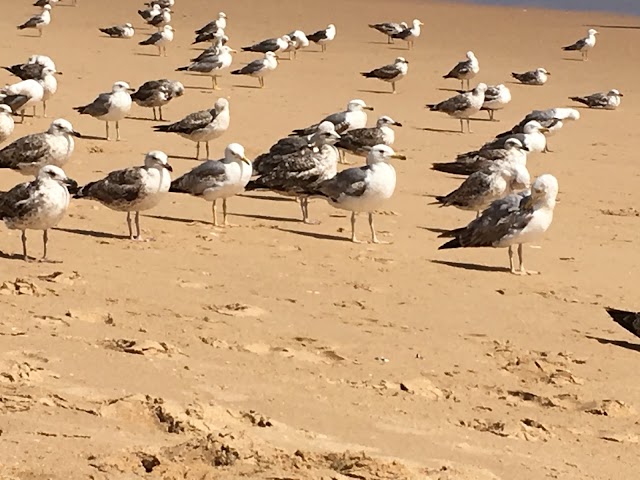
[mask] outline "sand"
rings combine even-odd
[[[1,56],[3,64],[20,62],[32,53],[50,54],[64,73],[49,112],[68,119],[85,135],[103,136],[104,124],[71,111],[121,79],[137,86],[146,80],[165,77],[183,80],[189,91],[164,110],[170,120],[214,103],[208,80],[172,71],[198,52],[189,48],[191,32],[222,8],[228,15],[234,48],[296,28],[311,30],[333,21],[339,36],[324,55],[311,48],[294,62],[283,60],[263,91],[244,87],[257,82],[227,75],[220,82],[231,103],[232,128],[211,147],[218,157],[227,143],[239,141],[253,157],[293,128],[304,126],[359,97],[405,125],[397,134],[397,146],[410,160],[397,163],[398,191],[376,223],[388,245],[350,244],[348,216],[317,200],[310,205],[319,226],[301,225],[296,203],[243,196],[229,201],[235,229],[212,229],[209,205],[198,199],[174,195],[141,218],[147,242],[128,242],[124,216],[91,202],[72,202],[68,216],[50,235],[50,255],[62,264],[24,264],[15,254],[20,251],[19,233],[2,228],[0,239],[0,469],[1,479],[347,479],[632,479],[637,475],[640,428],[640,384],[636,377],[639,342],[608,319],[602,307],[639,308],[636,272],[640,271],[637,142],[638,31],[605,27],[638,23],[633,17],[403,1],[358,0],[229,2],[178,0],[174,23],[177,33],[168,58],[155,58],[153,48],[103,37],[96,28],[130,20],[141,25],[130,0],[80,1],[78,8],[54,7],[54,21],[42,39],[23,37],[12,28],[33,12],[27,2],[3,2]],[[531,158],[532,174],[552,173],[559,178],[560,192],[554,225],[540,244],[524,248],[528,267],[543,271],[541,276],[521,278],[508,275],[505,250],[439,251],[436,229],[459,227],[471,219],[469,212],[433,207],[431,196],[450,192],[461,180],[430,170],[430,164],[478,146],[520,119],[530,109],[568,105],[567,97],[616,87],[627,94],[618,112],[581,110],[582,118],[551,139],[552,153]],[[458,84],[440,77],[471,48],[480,59],[482,82],[508,82],[509,72],[544,66],[554,75],[542,88],[511,85],[514,102],[492,122],[475,121],[471,135],[446,132],[458,129],[458,122],[424,109],[424,105],[446,98]],[[176,176],[193,167],[193,144],[174,136],[152,133],[152,121],[129,119],[122,123],[123,142],[81,140],[66,172],[82,184],[123,166],[140,164],[146,151],[160,148],[171,155]],[[365,26],[369,22],[416,17],[427,23],[425,34],[410,53]],[[389,87],[361,78],[357,72],[385,64],[401,54],[412,63],[395,96],[377,92]],[[567,60],[559,49],[595,24],[602,34],[588,63]],[[15,137],[46,128],[50,119],[34,118],[17,127]],[[24,180],[16,173],[2,172],[0,189]],[[29,235],[32,254],[41,252],[39,234]],[[134,106],[133,117],[149,118],[151,112]],[[252,60],[254,55],[238,54],[234,65]],[[363,239],[368,230],[363,216],[359,226]]]

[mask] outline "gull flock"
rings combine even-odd
[[[118,170],[80,186],[62,170],[72,159],[75,143],[83,138],[66,118],[54,119],[46,132],[34,133],[12,140],[17,116],[23,124],[27,107],[35,114],[39,104],[47,117],[47,103],[58,91],[57,75],[61,74],[51,57],[35,54],[24,62],[2,67],[21,80],[0,89],[0,144],[0,168],[35,178],[0,194],[0,217],[8,228],[22,231],[23,258],[28,261],[27,230],[43,231],[44,256],[47,260],[48,231],[62,220],[71,199],[97,201],[113,211],[126,212],[129,238],[141,240],[140,212],[155,208],[169,193],[192,195],[210,202],[213,226],[228,226],[227,200],[246,191],[268,191],[297,199],[303,222],[310,224],[309,201],[322,198],[335,208],[351,212],[351,241],[359,242],[356,230],[357,214],[367,214],[372,243],[385,243],[378,237],[373,217],[395,193],[397,177],[392,162],[408,158],[394,150],[395,131],[402,124],[386,114],[378,117],[374,127],[367,127],[372,107],[355,97],[344,108],[306,127],[293,129],[290,135],[275,141],[269,150],[250,161],[242,144],[229,143],[221,159],[211,159],[210,143],[225,135],[231,123],[231,102],[222,96],[176,122],[154,125],[155,132],[176,134],[195,143],[197,160],[204,142],[206,156],[201,164],[172,180],[173,167],[164,151],[150,150],[141,165]],[[458,188],[444,195],[436,195],[434,204],[475,212],[476,218],[464,227],[443,231],[441,249],[488,247],[508,249],[510,272],[522,275],[536,273],[524,268],[523,244],[539,241],[552,223],[559,186],[556,177],[547,173],[532,179],[526,167],[530,156],[551,151],[547,140],[569,122],[581,119],[578,109],[559,107],[527,113],[521,122],[472,151],[457,154],[453,161],[433,163],[433,170],[464,176]],[[211,78],[213,92],[222,89],[229,75],[254,78],[259,89],[267,88],[267,81],[280,67],[285,54],[293,61],[303,49],[319,51],[329,63],[332,43],[340,39],[334,23],[307,33],[298,29],[234,49],[226,28],[234,21],[221,12],[194,32],[193,44],[211,43],[201,54],[166,72],[185,72]],[[162,108],[186,93],[180,80],[150,79],[136,89],[121,79],[114,82],[109,92],[83,94],[88,103],[72,108],[80,115],[88,115],[105,124],[105,140],[111,140],[111,125],[115,126],[115,141],[121,140],[120,125],[126,122],[133,105],[153,109],[153,121],[164,121]],[[488,112],[490,121],[511,102],[512,93],[505,84],[472,83],[481,77],[480,61],[471,50],[442,77],[461,81],[456,95],[428,103],[426,108],[460,121],[460,132],[471,131],[471,121],[482,111]],[[171,23],[181,5],[175,0],[152,0],[136,12],[144,25],[134,27],[134,22],[112,25],[95,25],[96,33],[120,41],[132,39],[144,31],[139,46],[156,48],[159,57],[169,57],[176,30]],[[417,19],[407,22],[390,21],[367,25],[385,36],[388,43],[405,42],[407,52],[413,49],[423,33],[424,23]],[[399,91],[396,84],[410,75],[410,62],[402,55],[383,66],[362,65],[361,76],[389,84],[392,95]],[[37,0],[39,11],[17,26],[18,31],[35,31],[37,36],[48,36],[51,23],[66,21],[58,9],[63,0]],[[615,110],[620,106],[622,94],[616,88],[568,98],[591,109]],[[544,86],[552,76],[544,67],[510,73],[514,80],[526,86]],[[596,44],[597,31],[591,28],[585,37],[561,49],[566,52],[578,52],[584,62]],[[259,56],[236,69],[231,67],[238,53]],[[364,164],[341,168],[348,156],[366,159]],[[217,203],[222,202],[222,224],[218,220]],[[75,7],[77,0],[66,0]]]

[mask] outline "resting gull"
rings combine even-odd
[[[187,66],[176,69],[176,71],[189,71],[203,74],[211,77],[212,81],[212,88],[215,90],[219,89],[217,83],[217,79],[223,70],[229,68],[233,59],[231,53],[236,51],[225,45],[225,46],[220,47],[220,53],[217,55],[210,55],[198,60]]]
[[[0,104],[0,143],[2,143],[9,138],[12,134],[15,126],[14,121],[12,115],[12,110],[8,105]]]
[[[245,155],[245,151],[241,144],[233,143],[226,147],[223,159],[206,161],[172,182],[170,192],[184,193],[203,198],[207,201],[212,202],[212,216],[213,226],[219,226],[217,218],[217,200],[222,198],[223,206],[223,221],[222,226],[229,226],[227,219],[227,199],[244,191],[252,175],[251,161]]]
[[[320,45],[321,47],[321,51],[325,53],[327,43],[335,39],[336,33],[336,28],[334,24],[329,24],[326,29],[319,30],[313,33],[307,35],[308,40]]]
[[[64,216],[69,204],[69,192],[67,187],[73,190],[77,189],[77,182],[67,177],[62,169],[53,165],[46,165],[38,173],[36,179],[31,182],[19,184],[7,192],[0,193],[0,218],[9,229],[22,230],[23,259],[28,262],[26,230],[43,230],[43,255],[40,261],[47,261],[48,230],[56,226]]]
[[[437,104],[428,104],[427,107],[432,111],[442,112],[447,114],[452,117],[459,119],[462,133],[464,133],[464,125],[463,121],[466,120],[468,133],[471,133],[470,124],[470,117],[479,112],[484,102],[487,85],[483,83],[479,83],[472,91],[458,95]]]
[[[443,76],[444,79],[454,78],[461,81],[461,88],[464,88],[464,82],[467,81],[467,88],[470,88],[470,80],[476,76],[480,70],[478,61],[475,55],[471,50],[466,53],[466,60],[460,62],[453,67],[449,73]]]
[[[174,6],[175,2],[175,0],[152,0],[152,1],[145,4],[145,5],[149,6],[158,5],[162,8],[170,8]]]
[[[268,39],[247,47],[242,47],[242,51],[246,51],[260,53],[276,52],[285,51],[289,46],[292,42],[290,37],[287,35],[277,38],[272,38]]]
[[[548,127],[544,127],[537,121],[531,119],[523,128],[523,133],[518,133],[508,134],[502,137],[498,137],[482,146],[481,149],[490,149],[503,148],[507,140],[511,138],[515,138],[519,140],[523,146],[527,147],[530,152],[546,152],[546,136],[543,134],[549,131]]]
[[[388,44],[393,44],[393,35],[403,32],[406,29],[408,29],[408,26],[406,22],[397,23],[391,22],[382,22],[384,23],[369,24],[370,28],[374,29],[387,36],[387,40]]]
[[[357,99],[353,99],[348,103],[345,111],[334,113],[326,117],[318,123],[302,129],[297,129],[293,131],[292,135],[309,135],[314,133],[320,123],[324,121],[328,121],[334,124],[336,132],[340,134],[353,129],[366,127],[367,121],[367,114],[365,110],[373,111],[373,107],[367,105],[363,100]]]
[[[558,191],[558,183],[556,178],[548,173],[538,177],[533,183],[530,194],[513,194],[496,201],[477,218],[465,227],[444,233],[440,237],[455,237],[438,248],[443,249],[483,247],[503,248],[508,247],[511,273],[522,275],[538,274],[538,272],[525,270],[523,259],[523,243],[539,241],[551,225]],[[519,269],[515,269],[513,247],[518,244]]]
[[[588,60],[588,51],[595,47],[596,41],[596,35],[599,33],[594,29],[589,29],[587,36],[577,41],[573,44],[568,46],[562,47],[562,51],[579,51],[581,54],[583,62],[584,61]]]
[[[130,39],[134,36],[135,32],[134,28],[130,22],[125,24],[121,25],[110,26],[112,27],[99,28],[99,30],[107,35],[112,38]]]
[[[393,63],[367,72],[363,72],[360,74],[366,78],[375,78],[392,84],[392,93],[396,94],[396,82],[400,81],[407,75],[409,62],[403,57],[397,57]]]
[[[489,119],[493,121],[494,117],[495,111],[503,109],[507,104],[511,102],[511,94],[509,89],[504,84],[500,84],[495,86],[488,86],[488,87],[485,93],[485,97],[483,105],[481,109],[487,111],[489,115]]]
[[[20,138],[0,150],[0,168],[8,168],[16,171],[24,175],[35,175],[42,167],[47,165],[64,166],[73,154],[75,145],[73,137],[82,137],[79,133],[75,131],[71,123],[64,119],[58,119],[53,121],[46,132],[31,134]]]
[[[159,125],[154,127],[155,132],[175,133],[196,143],[196,154],[195,158],[198,159],[200,152],[200,143],[205,141],[207,159],[209,156],[209,142],[221,136],[229,128],[230,120],[229,101],[223,97],[215,101],[213,109],[195,112],[188,115],[178,122],[168,125]]]
[[[155,46],[158,50],[158,56],[161,56],[163,52],[165,57],[167,56],[166,46],[173,41],[174,35],[174,28],[170,25],[165,25],[162,29],[155,33],[145,40],[139,42],[139,45],[151,45]]]
[[[411,28],[407,28],[397,33],[392,34],[391,37],[394,39],[398,39],[403,40],[407,42],[408,49],[412,49],[414,44],[415,39],[419,37],[421,33],[421,28],[424,24],[419,19],[414,19]]]
[[[126,82],[120,81],[113,84],[111,93],[102,93],[91,103],[87,105],[73,108],[82,115],[86,114],[105,122],[106,130],[106,140],[110,140],[109,129],[109,122],[115,122],[116,134],[116,141],[120,141],[119,121],[123,120],[130,111],[132,103],[130,94],[135,91]]]
[[[340,149],[356,155],[366,157],[372,147],[382,144],[390,146],[394,144],[395,138],[395,133],[391,126],[402,126],[402,124],[385,115],[378,119],[375,127],[369,128],[362,128],[349,130],[341,135],[341,139],[336,143],[336,147]]]
[[[582,97],[575,96],[570,98],[570,100],[583,104],[591,108],[598,109],[615,110],[621,104],[621,99],[624,95],[616,89],[613,89],[607,92],[600,92]]]
[[[37,29],[41,37],[43,33],[43,28],[49,25],[51,21],[51,5],[47,4],[42,7],[42,11],[38,14],[33,16],[25,22],[17,27],[19,30],[28,29]]]
[[[528,148],[524,146],[517,138],[508,138],[502,148],[488,149],[483,149],[458,155],[454,162],[449,162],[433,163],[432,169],[448,173],[460,175],[470,175],[478,171],[486,169],[497,163],[501,163],[516,164],[526,166]]]
[[[162,107],[166,105],[172,100],[183,95],[185,91],[183,84],[179,82],[166,79],[146,81],[136,92],[131,95],[132,100],[139,106],[153,109],[153,119],[158,120],[156,113],[156,107],[159,111],[159,120],[164,122],[162,111]]]
[[[605,307],[605,310],[614,321],[628,331],[638,337],[640,337],[640,313],[621,310]]]
[[[357,213],[362,212],[368,213],[369,221],[373,243],[383,243],[377,237],[374,224],[374,212],[382,207],[393,194],[396,186],[396,173],[394,168],[387,162],[391,159],[407,160],[404,155],[396,154],[391,147],[384,145],[376,145],[370,151],[367,158],[367,163],[364,167],[349,168],[340,172],[334,177],[319,184],[313,193],[314,196],[319,196],[326,199],[331,205],[339,209],[351,211],[351,226],[352,230],[351,241],[355,243],[360,243],[356,236],[355,226]]]
[[[578,110],[571,108],[558,107],[544,110],[534,110],[528,114],[517,124],[509,130],[496,136],[501,137],[516,133],[523,133],[526,124],[533,120],[537,121],[544,127],[548,128],[550,132],[546,132],[546,137],[561,128],[563,122],[580,120],[580,113]]]
[[[540,67],[535,70],[529,71],[522,73],[517,73],[513,72],[512,77],[524,84],[528,85],[532,85],[539,86],[543,85],[547,82],[548,78],[551,74],[544,68]]]
[[[264,77],[268,74],[276,69],[278,65],[276,54],[273,52],[269,51],[264,54],[264,58],[262,59],[255,60],[240,69],[231,72],[232,75],[247,75],[258,79],[259,83],[259,88],[264,88]]]

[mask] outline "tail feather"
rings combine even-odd
[[[637,313],[615,309],[607,307],[605,309],[609,315],[614,321],[627,330],[640,338],[640,315]]]
[[[172,125],[155,125],[157,126],[153,126],[154,131],[157,132],[170,133],[174,130],[172,130]]]
[[[177,71],[188,71],[190,67],[188,66],[182,66],[184,67],[180,67],[175,70]]]
[[[576,45],[572,45],[568,46],[562,47],[562,50],[565,51],[573,51],[577,50],[577,49]]]
[[[178,193],[190,193],[181,187],[177,179],[176,181],[171,182],[169,192]]]
[[[442,245],[438,248],[439,250],[448,249],[461,248],[462,246],[460,243],[458,238],[454,238]],[[439,235],[443,237],[444,234]]]
[[[570,100],[581,103],[587,105],[588,105],[588,101],[583,97],[569,97]]]
[[[91,182],[79,188],[78,188],[76,192],[73,194],[73,198],[78,199],[85,198],[89,198],[89,189],[97,182]]]
[[[242,74],[242,70],[240,69],[236,70],[229,72],[233,75],[240,75]]]

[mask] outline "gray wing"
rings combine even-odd
[[[400,39],[404,40],[408,38],[411,34],[411,28],[407,28],[399,32],[392,34],[392,38]]]
[[[259,72],[265,67],[263,59],[259,59],[253,61],[240,69],[233,72],[235,74],[248,75]]]
[[[394,64],[390,64],[361,74],[368,78],[375,78],[385,80],[390,80],[395,78],[401,74],[401,72]]]
[[[485,92],[485,98],[484,103],[489,102],[498,99],[499,95],[500,95],[500,91],[497,87],[491,86]]]
[[[521,145],[526,145],[526,140],[527,136],[523,133],[517,133],[515,134],[509,134],[495,139],[487,143],[481,147],[481,151],[491,149],[503,149],[507,140],[512,138],[517,139],[523,144]]]
[[[321,122],[317,123],[305,128],[293,130],[293,135],[311,135],[316,132],[316,130],[322,121],[328,121],[334,124],[336,132],[340,134],[346,131],[349,127],[349,125],[346,121],[346,112],[342,111],[331,114],[323,119]]]
[[[0,150],[0,168],[4,168],[19,169],[21,165],[35,164],[39,162],[50,153],[50,148],[47,142],[44,134],[33,134],[18,139]]]
[[[533,83],[538,81],[538,79],[536,73],[537,72],[531,71],[523,73],[512,73],[512,76],[518,80],[523,83]]]
[[[104,179],[92,182],[79,189],[76,198],[86,198],[96,200],[106,205],[114,205],[132,202],[136,200],[144,193],[142,172],[145,167],[131,167],[126,169],[115,171],[108,174]]]
[[[243,47],[243,51],[251,51],[255,52],[264,53],[278,50],[279,48],[276,37],[270,39],[264,40],[260,42],[249,47]]]
[[[208,189],[218,187],[226,178],[226,173],[225,164],[219,160],[208,160],[172,182],[170,190],[173,192],[186,193],[196,196],[202,195]]]
[[[608,106],[609,99],[606,93],[595,93],[584,97],[586,101],[588,106],[593,107],[604,107]]]
[[[220,60],[218,55],[208,55],[197,61],[191,64],[187,70],[202,73],[209,73],[215,69],[221,67],[222,63]]]
[[[101,93],[92,103],[85,106],[76,108],[77,111],[82,114],[86,114],[90,115],[94,117],[99,117],[105,115],[109,112],[109,108],[111,101],[111,93]]]
[[[287,155],[273,155],[269,161],[271,168],[253,181],[251,183],[253,188],[264,189],[285,193],[308,193],[309,188],[320,179],[324,172],[315,159],[316,152],[309,148],[305,148],[299,152]],[[261,167],[265,169],[267,164]]]
[[[117,37],[115,38],[123,37],[125,33],[125,31],[124,27],[120,26],[111,26],[113,27],[100,28],[100,31],[112,37]]]
[[[455,206],[461,208],[465,208],[476,209],[482,202],[484,197],[491,188],[493,176],[489,173],[484,171],[478,171],[467,177],[457,189],[445,196],[435,198],[445,206]]]
[[[562,48],[564,49],[562,50],[571,51],[578,51],[583,49],[586,45],[586,38],[584,38],[577,41],[573,44]]]
[[[133,100],[137,103],[144,103],[152,100],[155,95],[159,91],[163,89],[163,85],[162,81],[152,80],[153,81],[148,81],[141,85],[136,92],[131,95],[132,100]]]
[[[40,24],[44,22],[43,17],[39,14],[32,17],[20,26],[19,28],[34,28],[38,26]]]
[[[37,199],[34,195],[38,185],[38,179],[32,182],[19,184],[7,192],[0,193],[0,220],[19,218],[27,216],[32,209],[37,206]]]
[[[378,31],[387,35],[390,35],[401,32],[403,29],[399,24],[391,22],[383,22],[385,23],[371,24],[370,23],[369,27],[378,30]]]
[[[190,114],[181,120],[173,124],[167,125],[160,125],[153,128],[157,131],[176,133],[190,134],[196,131],[204,128],[212,122],[214,121],[217,115],[215,110],[209,110],[201,111]]]
[[[445,77],[451,77],[456,78],[461,75],[469,74],[471,67],[471,63],[466,60],[460,62],[454,66],[451,70]]]
[[[364,147],[372,147],[379,144],[384,143],[383,133],[380,128],[375,127],[370,128],[363,128],[351,130],[342,134],[340,140],[335,145],[336,147],[357,153],[368,150]]]
[[[27,95],[6,95],[0,94],[0,103],[4,104],[10,107],[13,113],[17,113],[30,99]]]
[[[461,94],[446,100],[430,107],[432,111],[437,111],[446,113],[451,114],[458,112],[463,111],[467,109],[471,106],[471,102],[469,96],[465,94]]]
[[[357,197],[362,196],[366,190],[366,180],[368,171],[370,167],[365,166],[356,168],[350,168],[342,171],[332,178],[322,183],[317,189],[327,197],[336,202],[340,200],[342,196]]]
[[[155,33],[150,36],[150,37],[143,41],[139,42],[140,45],[154,45],[163,38],[162,33],[160,32],[155,32]]]
[[[44,68],[41,64],[37,63],[28,63],[24,64],[18,64],[8,67],[2,67],[6,70],[10,72],[14,75],[18,77],[22,80],[33,79],[38,80],[42,78],[42,72]]]

